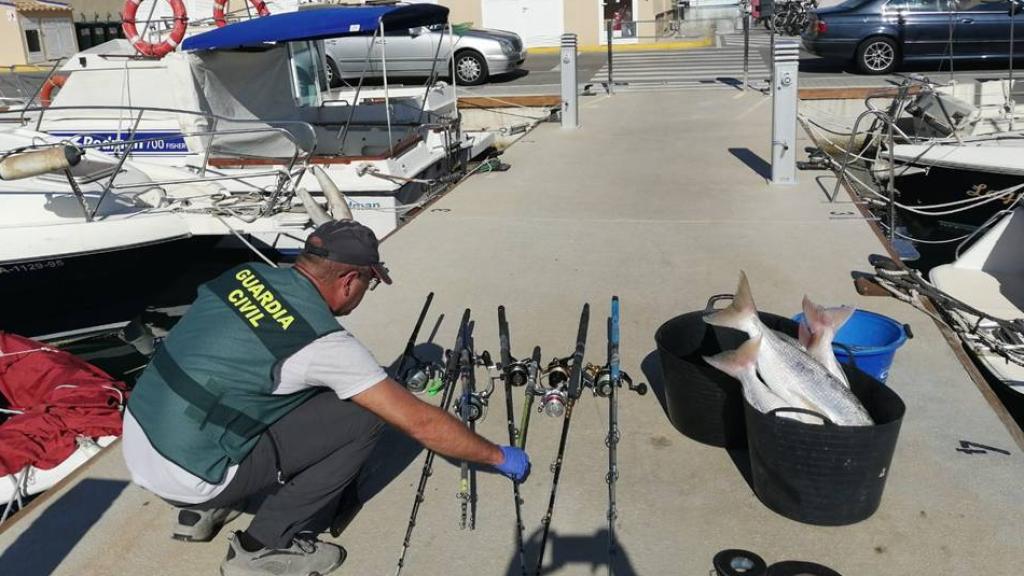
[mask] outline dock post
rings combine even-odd
[[[577,76],[577,35],[573,33],[568,33],[561,36],[561,95],[562,99],[561,114],[561,125],[563,129],[577,129],[579,125],[578,109],[579,91]]]
[[[799,43],[791,40],[779,40],[773,45],[772,104],[772,183],[776,185],[792,185],[797,183],[796,164],[797,149],[796,144],[797,127]]]

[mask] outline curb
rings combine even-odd
[[[17,65],[13,66],[4,66],[0,67],[0,74],[11,73],[28,73],[49,71],[50,67],[43,67],[32,65]]]
[[[613,45],[613,52],[648,51],[658,51],[681,50],[710,47],[714,45],[714,39],[710,37],[683,41],[650,43],[628,44]],[[581,53],[602,53],[607,52],[607,45],[581,45],[576,50]],[[561,47],[536,47],[527,49],[527,54],[559,54]]]

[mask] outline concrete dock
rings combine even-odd
[[[622,394],[618,533],[621,549],[616,574],[705,576],[712,568],[712,557],[723,548],[746,548],[773,562],[798,559],[822,563],[845,575],[1017,575],[1024,542],[1024,460],[1018,445],[930,319],[893,299],[858,297],[849,272],[869,269],[865,257],[884,248],[851,203],[828,204],[816,177],[831,188],[831,174],[804,171],[797,187],[769,187],[770,100],[757,93],[653,92],[584,99],[579,131],[562,131],[557,124],[542,124],[504,154],[512,170],[472,177],[384,243],[383,252],[396,284],[373,291],[344,323],[387,364],[400,354],[426,293],[436,292],[428,327],[443,313],[435,344],[450,348],[462,309],[473,309],[476,348],[497,353],[496,307],[507,306],[514,355],[525,356],[539,344],[545,357],[571,354],[581,304],[593,306],[587,358],[601,364],[605,358],[604,319],[613,293],[622,299],[622,362],[634,378],[662,387],[653,334],[661,323],[679,314],[703,308],[708,296],[734,290],[739,270],[747,271],[759,308],[787,316],[797,312],[805,292],[820,303],[857,305],[911,323],[916,336],[898,352],[888,383],[906,402],[907,411],[880,510],[867,520],[849,527],[816,527],[787,520],[761,505],[741,472],[743,456],[684,438],[669,422],[656,394]],[[53,574],[74,576],[214,574],[226,550],[226,531],[247,526],[246,516],[233,522],[210,544],[188,544],[170,540],[171,507],[130,483],[117,444],[73,480],[38,503],[0,532],[0,573],[15,575]],[[478,527],[472,532],[458,529],[458,464],[437,459],[404,571],[409,575],[517,575],[511,484],[501,476],[478,472]],[[606,401],[582,396],[574,416],[545,565],[547,575],[606,573]],[[338,540],[350,553],[338,574],[381,575],[394,573],[424,453],[410,441],[389,433],[360,485],[367,505]],[[534,473],[522,487],[531,565],[535,560],[541,519],[547,500],[560,423],[535,413],[528,434]],[[507,440],[503,390],[499,387],[478,430],[498,442]],[[962,439],[1011,452],[958,453]]]

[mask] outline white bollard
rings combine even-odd
[[[772,183],[779,185],[793,185],[797,183],[796,162],[797,150],[796,146],[797,126],[799,45],[797,41],[789,40],[777,40],[773,48],[772,117]]]
[[[577,129],[579,125],[578,105],[579,95],[577,76],[577,35],[572,33],[561,35],[561,95],[562,99],[561,124],[563,129]]]

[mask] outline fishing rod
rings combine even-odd
[[[533,405],[535,398],[538,394],[537,389],[541,376],[541,347],[535,346],[531,358],[526,368],[525,397],[521,423],[518,430],[517,442],[516,446],[521,449],[525,449],[526,441]]]
[[[448,352],[447,362],[444,373],[443,380],[444,385],[440,407],[443,411],[448,411],[453,399],[456,380],[459,376],[460,351],[464,348],[464,342],[467,335],[471,311],[466,308],[459,325],[454,348]],[[425,490],[427,482],[432,473],[432,466],[435,455],[434,451],[428,450],[421,473],[409,521],[403,543],[402,551],[396,567],[395,576],[399,576],[404,566],[413,531],[420,506],[425,498]]]
[[[474,428],[474,416],[479,417],[483,410],[478,407],[474,415],[474,405],[472,399],[475,394],[474,361],[470,347],[465,343],[459,354],[460,358],[459,366],[460,378],[462,385],[462,394],[455,409],[463,423],[470,429]],[[460,529],[466,529],[471,501],[475,500],[475,496],[471,492],[470,472],[468,462],[463,460],[460,465],[460,482],[457,497],[460,502]],[[475,529],[475,513],[469,521],[469,526],[471,530]]]
[[[501,375],[505,389],[508,433],[510,445],[517,446],[520,439],[520,432],[516,429],[512,396],[512,387],[526,385],[530,379],[529,369],[520,362],[515,362],[511,354],[509,329],[504,306],[499,306],[498,311]],[[522,519],[522,502],[519,482],[513,479],[513,491],[516,520],[516,541],[521,571],[522,576],[527,576],[524,543],[524,525]],[[525,429],[522,434],[522,444],[525,445]],[[539,348],[535,348],[535,354],[539,354]],[[519,446],[521,450],[525,446]]]
[[[562,467],[568,434],[573,410],[576,400],[580,397],[582,389],[583,363],[587,333],[589,322],[589,304],[584,304],[580,318],[575,350],[571,360],[571,371],[565,388],[567,397],[565,407],[564,417],[557,455],[552,469],[553,473],[553,478],[549,501],[545,515],[542,521],[543,528],[538,557],[536,573],[539,576],[542,571],[545,551],[556,497],[559,478]]]
[[[487,389],[479,392],[476,388],[476,378],[475,369],[477,365],[485,365],[490,375],[494,372],[493,363],[488,352],[484,351],[479,357],[475,355],[472,337],[468,334],[463,342],[463,347],[460,353],[459,373],[462,384],[462,392],[454,408],[459,417],[470,430],[475,430],[475,423],[485,417],[489,399],[494,390],[494,378],[490,377],[490,383]],[[460,464],[460,482],[457,497],[460,502],[461,513],[460,518],[460,529],[475,530],[476,509],[475,474],[466,460]]]
[[[628,388],[642,396],[648,391],[645,383],[635,385],[620,368],[620,309],[618,296],[613,296],[611,303],[611,315],[608,319],[608,350],[607,377],[602,380],[600,372],[594,382],[594,393],[599,396],[605,395],[609,401],[609,427],[606,443],[608,450],[608,472],[606,476],[606,482],[608,486],[608,530],[609,576],[614,573],[615,559],[617,555],[617,544],[615,534],[615,522],[617,518],[616,483],[618,478],[617,455],[617,445],[621,438],[618,423],[618,400],[617,389],[621,387],[623,380],[627,381]]]
[[[435,294],[431,291],[427,296],[411,335],[400,359],[395,373],[402,384],[409,390],[415,393],[421,393],[433,382],[439,379],[444,372],[444,366],[437,363],[423,360],[417,356],[414,350],[418,336]],[[407,360],[413,361],[411,365],[406,369]]]

